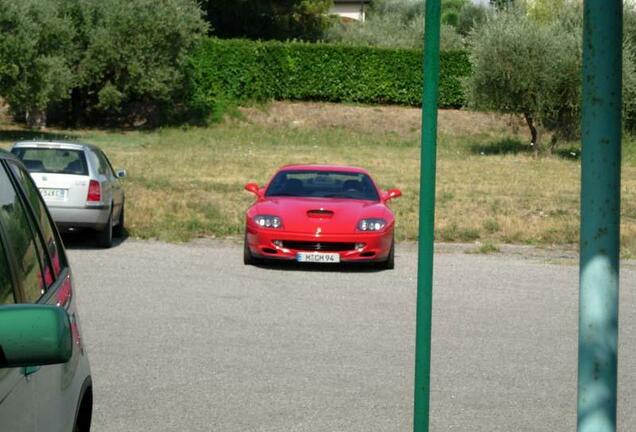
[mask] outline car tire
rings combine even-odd
[[[247,238],[247,234],[245,234],[244,243],[244,248],[243,259],[244,265],[256,265],[262,263],[262,259],[255,257],[254,256],[251,252],[248,243]]]
[[[393,270],[395,267],[395,240],[393,239],[392,241],[390,250],[386,260],[381,263],[379,267],[382,269],[387,270]]]
[[[113,233],[113,215],[112,210],[109,215],[108,220],[105,226],[102,230],[97,232],[97,243],[99,247],[104,248],[108,248],[112,247]]]
[[[123,202],[122,205],[118,221],[118,223],[113,229],[113,236],[118,238],[122,238],[124,235],[125,211],[125,207]]]
[[[89,388],[84,396],[78,409],[78,413],[77,413],[74,427],[72,432],[90,432],[92,419],[92,413],[93,409],[92,404],[92,389]]]

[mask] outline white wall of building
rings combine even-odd
[[[361,8],[361,3],[353,1],[348,3],[338,3],[333,5],[329,13],[333,15],[336,15],[347,18],[360,21],[364,21],[365,19],[366,5]]]

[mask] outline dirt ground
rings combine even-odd
[[[366,106],[311,102],[272,102],[263,107],[239,108],[245,121],[269,127],[307,127],[311,128],[340,127],[374,133],[393,133],[403,137],[419,134],[422,114],[419,108],[396,106]],[[518,133],[523,124],[521,117],[452,109],[454,110],[439,110],[438,115],[438,128],[440,133],[452,135],[467,135],[484,133],[503,132],[507,134]]]
[[[240,107],[241,121],[269,127],[296,128],[344,128],[372,133],[395,134],[402,137],[412,137],[420,133],[421,119],[422,113],[420,108],[397,106],[370,106],[314,102],[289,102],[274,101],[262,106]],[[486,133],[503,133],[507,135],[525,133],[522,117],[453,109],[438,110],[438,129],[441,134],[454,135],[468,135]],[[9,114],[9,108],[4,100],[0,97],[0,125],[7,127],[15,126]]]

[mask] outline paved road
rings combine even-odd
[[[240,246],[210,241],[179,245],[154,242],[128,241],[108,251],[71,244],[69,252],[75,274],[84,335],[89,351],[95,387],[95,432],[134,431],[401,431],[411,430],[416,253],[411,245],[399,247],[396,271],[374,272],[360,269],[262,268],[242,266]],[[469,255],[458,252],[436,255],[432,372],[432,431],[575,431],[577,327],[577,267],[551,264],[534,257]],[[636,272],[633,265],[622,272],[619,430],[629,430],[635,424],[636,370]]]

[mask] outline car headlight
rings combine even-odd
[[[258,215],[254,217],[254,223],[260,227],[267,228],[282,228],[282,223],[281,218],[277,216],[267,215]]]
[[[372,218],[367,219],[362,219],[358,224],[358,229],[361,231],[378,231],[383,230],[387,223],[384,219]]]

